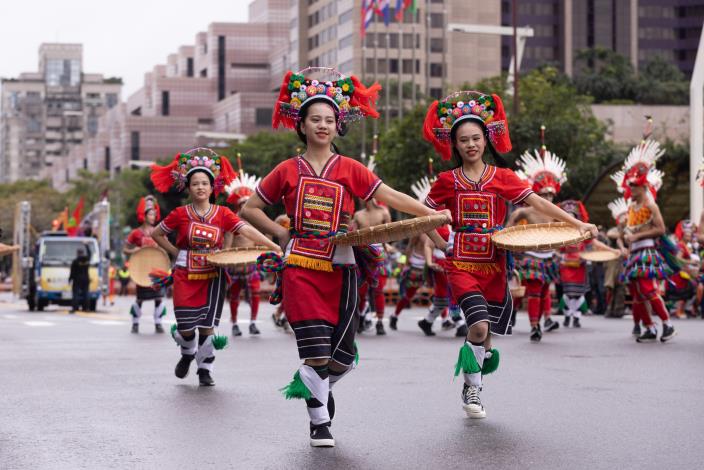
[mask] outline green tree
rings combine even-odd
[[[637,102],[647,104],[660,104],[683,105],[688,104],[689,90],[689,83],[683,73],[674,65],[662,58],[658,56],[647,62],[641,70],[635,86],[635,98]]]
[[[14,220],[17,204],[21,201],[29,201],[32,209],[31,224],[34,233],[39,233],[45,230],[51,230],[52,222],[66,207],[66,195],[54,190],[48,181],[41,181],[23,180],[8,184],[0,185],[0,226],[3,230],[2,243],[12,244],[14,229]]]
[[[591,49],[586,49],[578,52],[576,58],[576,70],[574,82],[579,94],[592,96],[597,103],[613,100],[635,100],[636,78],[633,67],[627,58],[609,49],[598,47]]]

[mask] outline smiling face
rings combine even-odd
[[[467,121],[459,125],[455,135],[455,139],[453,143],[463,162],[469,164],[473,164],[481,160],[486,147],[486,140],[482,127],[479,123],[471,121]]]
[[[199,202],[208,201],[213,190],[209,177],[202,170],[191,174],[188,190],[191,198],[194,202]]]
[[[310,104],[305,118],[300,125],[301,131],[306,136],[307,144],[322,147],[329,146],[337,133],[335,113],[331,105],[321,102]]]
[[[150,209],[146,211],[145,216],[145,221],[148,225],[153,226],[155,225],[156,219],[156,213],[154,209]]]

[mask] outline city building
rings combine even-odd
[[[41,179],[50,176],[54,168],[65,160],[71,149],[97,133],[99,118],[119,102],[122,85],[120,78],[105,78],[99,74],[83,73],[83,49],[81,44],[68,44],[48,43],[40,45],[38,72],[21,73],[19,77],[2,79],[0,129],[0,182],[11,182],[21,179]]]
[[[636,71],[654,57],[658,56],[677,66],[685,75],[690,76],[693,68],[704,18],[704,0],[698,0],[535,0],[519,0],[517,4],[517,26],[532,26],[536,36],[527,39],[521,69],[528,70],[547,64],[554,64],[569,75],[573,75],[575,57],[579,50],[600,47],[613,50],[628,58]],[[512,53],[512,37],[503,37],[501,47],[501,67],[507,71]],[[512,25],[512,0],[501,0],[501,25]]]

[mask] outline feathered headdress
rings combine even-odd
[[[675,228],[674,234],[678,240],[682,241],[684,238],[684,233],[687,232],[691,233],[697,228],[689,219],[685,219],[678,222]]]
[[[227,203],[236,206],[245,202],[254,192],[261,179],[254,175],[250,175],[242,171],[230,184],[226,186],[225,191],[228,195]]]
[[[565,169],[567,164],[554,154],[546,150],[543,151],[543,157],[536,149],[533,155],[526,151],[520,158],[517,164],[519,168],[516,173],[520,178],[529,182],[532,186],[533,191],[539,194],[549,192],[555,194],[559,193],[561,187],[567,180]]]
[[[582,222],[587,223],[589,220],[589,216],[585,206],[581,201],[575,200],[566,200],[559,203],[558,206],[566,212],[570,214]]]
[[[626,199],[630,199],[631,195],[631,190],[629,185],[641,186],[646,185],[653,197],[656,197],[658,191],[662,185],[663,172],[655,168],[657,160],[665,153],[664,149],[661,149],[659,143],[653,140],[645,140],[632,149],[625,161],[622,169],[611,176],[612,180],[616,182],[618,190],[623,193]]]
[[[609,203],[607,207],[611,210],[612,218],[618,223],[620,223],[622,218],[628,213],[628,204],[624,198],[618,198],[613,201]]]
[[[423,132],[424,138],[431,143],[444,160],[450,160],[452,153],[451,132],[453,127],[467,120],[473,120],[480,123],[485,127],[488,138],[498,153],[506,153],[512,149],[510,140],[508,124],[503,104],[499,96],[495,94],[489,95],[476,91],[461,91],[452,94],[440,101],[435,101],[430,105],[425,118]]]
[[[422,203],[425,201],[430,191],[432,185],[435,181],[437,179],[433,177],[432,179],[427,176],[425,176],[412,184],[411,188],[412,192],[416,195],[418,201]]]
[[[213,177],[214,183],[213,191],[217,197],[224,189],[237,175],[226,157],[219,155],[209,148],[196,148],[184,153],[176,154],[173,160],[169,165],[161,166],[155,164],[151,166],[151,179],[156,189],[162,193],[167,192],[174,185],[178,191],[182,191],[186,185],[188,175],[196,171],[204,171]]]
[[[315,102],[323,101],[331,104],[338,114],[338,132],[343,124],[368,116],[378,118],[379,114],[376,110],[376,103],[381,86],[376,82],[367,89],[355,75],[347,77],[333,68],[315,67],[310,67],[295,73],[290,71],[284,76],[279,95],[274,110],[272,120],[272,127],[277,129],[280,125],[286,128],[295,129],[299,121],[300,109]]]
[[[143,224],[145,220],[147,211],[154,210],[156,216],[155,220],[157,223],[160,219],[160,208],[156,199],[154,196],[149,195],[141,198],[138,204],[136,211],[137,219],[140,224]]]

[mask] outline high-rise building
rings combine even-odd
[[[689,77],[693,69],[704,17],[704,0],[530,0],[519,0],[517,4],[517,26],[532,26],[536,36],[527,39],[521,69],[528,70],[547,64],[554,64],[569,75],[573,75],[575,55],[581,50],[599,47],[613,50],[628,58],[636,71],[654,57],[658,56],[675,65]],[[512,37],[504,37],[501,45],[502,69],[507,71],[512,53]],[[501,24],[512,25],[512,0],[501,0]]]
[[[21,179],[38,179],[50,176],[54,167],[67,157],[72,147],[81,144],[84,139],[96,135],[98,127],[98,119],[118,103],[123,82],[118,78],[105,78],[99,74],[83,73],[82,44],[42,44],[39,49],[39,72],[22,73],[18,78],[2,79],[0,130],[0,182],[11,182]]]

